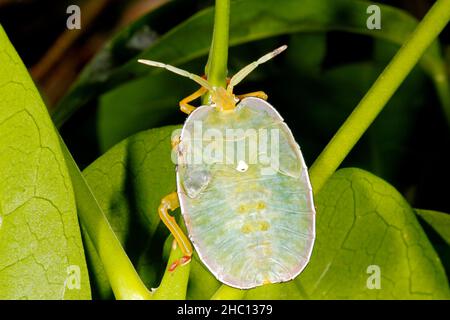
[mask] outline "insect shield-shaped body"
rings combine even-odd
[[[315,212],[311,187],[306,166],[299,147],[290,130],[276,110],[264,100],[253,95],[265,98],[265,94],[255,93],[241,97],[232,95],[233,87],[258,65],[268,60],[286,48],[282,47],[246,67],[234,76],[226,88],[213,88],[204,80],[194,79],[211,92],[211,104],[193,109],[182,128],[176,151],[177,163],[177,192],[182,214],[191,240],[200,258],[217,279],[232,287],[246,289],[269,283],[285,282],[294,278],[305,268],[310,258],[315,238]],[[151,62],[151,65],[161,66],[186,76],[193,77],[182,73],[176,68]],[[182,245],[182,239],[177,241]]]
[[[248,97],[239,102],[234,111],[228,112],[220,111],[216,106],[203,106],[196,109],[189,117],[183,127],[180,140],[177,172],[178,192],[182,214],[191,239],[202,261],[221,282],[237,288],[250,288],[266,283],[275,283],[289,280],[297,276],[308,263],[314,240],[314,209],[311,189],[304,160],[291,132],[281,117],[271,105],[259,98]]]

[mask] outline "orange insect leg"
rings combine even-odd
[[[191,258],[193,251],[191,244],[187,237],[183,232],[176,222],[174,217],[169,214],[169,210],[172,211],[178,208],[179,204],[177,193],[173,192],[162,199],[160,205],[158,209],[159,215],[164,224],[166,225],[174,237],[176,242],[179,246],[184,255],[182,258],[176,261],[170,266],[169,271],[173,271],[179,265],[183,265],[189,262]]]

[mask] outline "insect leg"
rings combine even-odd
[[[190,95],[183,99],[179,102],[180,110],[185,113],[188,114],[195,110],[195,107],[189,104],[191,102],[198,98],[204,94],[208,91],[208,89],[204,87],[201,87],[201,88]]]
[[[248,94],[236,95],[236,97],[240,100],[241,100],[247,97],[256,97],[265,100],[269,99],[266,93],[262,91],[255,91],[257,92],[246,93]]]
[[[176,241],[185,256],[178,261],[176,261],[170,268],[172,272],[175,269],[177,265],[182,264],[188,263],[192,255],[193,251],[192,247],[188,239],[176,222],[174,217],[169,214],[169,210],[172,211],[179,207],[179,203],[177,194],[178,193],[174,192],[162,198],[160,205],[158,209],[159,215],[164,224],[166,225],[174,237]]]

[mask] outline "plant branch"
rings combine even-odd
[[[175,241],[171,234],[166,241],[171,244],[170,254],[164,274],[160,284],[156,290],[152,290],[153,295],[152,299],[157,300],[185,300],[186,298],[187,288],[189,279],[191,263],[188,263],[184,265],[178,265],[175,270],[169,271],[169,267],[177,260],[181,259],[184,255],[182,251]]]
[[[422,55],[432,42],[436,38],[446,25],[450,18],[450,0],[438,0],[429,11],[408,39],[400,49],[357,106],[337,132],[319,156],[311,167],[310,172],[311,182],[313,186],[314,193],[317,194],[331,175],[334,173],[342,162],[383,108],[409,73],[417,63]]]
[[[216,0],[215,11],[213,36],[207,64],[205,69],[208,81],[213,86],[220,87],[218,86],[226,87],[228,53],[229,31],[230,5],[230,0]],[[209,99],[209,94],[204,96],[203,102],[207,103]]]

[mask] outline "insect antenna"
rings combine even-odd
[[[210,84],[203,78],[197,75],[191,73],[187,71],[170,65],[155,61],[142,59],[139,59],[138,62],[147,65],[155,67],[163,68],[167,70],[177,74],[191,79],[207,89],[211,91],[213,91],[213,90]]]
[[[287,48],[287,45],[284,45],[280,47],[269,53],[268,53],[257,60],[246,66],[234,75],[231,79],[227,88],[227,91],[231,93],[233,92],[233,88],[239,83],[249,74],[261,64],[262,64],[273,58],[282,52]]]

